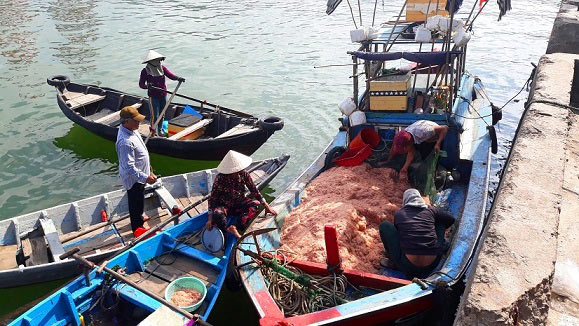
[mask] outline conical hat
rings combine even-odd
[[[165,58],[166,57],[157,52],[153,50],[149,50],[149,51],[146,57],[142,63],[144,64],[147,63],[152,60],[161,58],[163,61]]]
[[[218,172],[224,174],[230,174],[238,172],[248,167],[252,162],[252,158],[232,150],[230,150],[223,159],[218,166],[217,169]]]

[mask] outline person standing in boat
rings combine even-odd
[[[443,253],[448,249],[448,245],[445,241],[444,237],[446,229],[453,225],[455,220],[453,216],[438,208],[428,205],[417,189],[409,188],[403,194],[403,207],[394,214],[394,224],[387,221],[381,223],[379,227],[380,236],[386,251],[388,259],[400,270],[410,277],[426,277],[437,265]],[[387,267],[388,263],[380,262]]]
[[[263,204],[266,212],[274,215],[278,215],[267,203],[257,188],[249,173],[244,170],[252,163],[252,158],[232,150],[230,150],[217,167],[218,174],[215,179],[208,202],[209,208],[209,214],[206,227],[209,231],[214,226],[218,227],[223,233],[228,232],[232,234],[237,238],[241,237],[238,229],[247,227],[251,221],[257,214],[260,205]],[[249,196],[245,196],[246,188],[250,192]]]
[[[174,74],[161,63],[166,57],[153,50],[150,49],[143,63],[147,65],[142,69],[139,81],[139,87],[143,89],[148,89],[148,94],[152,104],[154,117],[155,121],[159,116],[166,104],[166,89],[165,76],[172,80],[177,80],[181,82],[185,82],[185,79]],[[163,120],[158,123],[156,133],[161,136]],[[151,122],[151,128],[154,123],[153,119],[149,119]],[[163,90],[156,89],[151,87],[161,88]]]
[[[442,126],[432,121],[426,120],[419,120],[410,125],[402,131],[398,132],[394,137],[392,150],[390,151],[387,162],[391,160],[397,155],[406,154],[406,160],[400,171],[400,176],[408,178],[408,169],[413,160],[417,151],[421,154],[422,159],[425,159],[432,151],[439,152],[443,141],[448,131],[448,126]]]
[[[134,232],[139,228],[143,228],[145,219],[143,218],[144,206],[144,190],[145,184],[152,184],[156,182],[157,178],[153,172],[150,163],[148,151],[138,130],[141,121],[145,119],[145,116],[139,113],[133,106],[128,106],[121,109],[120,113],[121,123],[117,134],[116,147],[119,163],[119,175],[123,185],[127,192],[129,211],[132,230]]]

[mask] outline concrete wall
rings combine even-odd
[[[511,158],[507,166],[503,182],[495,198],[495,206],[484,234],[484,241],[475,259],[454,325],[579,325],[579,304],[551,292],[556,261],[571,261],[579,264],[579,235],[577,224],[579,213],[579,118],[577,106],[579,87],[579,50],[579,0],[571,1],[564,0],[554,25],[547,52],[540,60],[529,101],[528,111],[522,119],[518,136],[513,145]]]

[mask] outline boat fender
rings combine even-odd
[[[227,289],[233,292],[238,292],[241,288],[242,283],[241,278],[239,271],[236,267],[235,264],[230,263],[229,265],[228,263],[226,275],[224,282]]]
[[[278,117],[273,116],[269,116],[267,117],[259,120],[259,126],[263,129],[267,131],[277,131],[282,129],[284,125],[284,123],[282,119]]]
[[[58,87],[66,87],[70,82],[70,80],[68,76],[62,75],[55,75],[47,78],[47,84],[51,86]]]
[[[346,150],[346,148],[344,147],[339,146],[332,148],[327,154],[324,162],[324,166],[323,170],[329,169],[330,168],[334,166],[335,164],[334,162],[336,158],[340,157]]]
[[[492,115],[492,124],[493,126],[497,124],[502,118],[502,110],[498,107],[491,103]]]
[[[498,150],[498,142],[495,127],[493,126],[487,126],[487,130],[489,131],[489,135],[491,139],[491,150],[493,154],[497,154]]]

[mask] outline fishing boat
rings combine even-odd
[[[435,299],[435,293],[454,287],[465,274],[476,251],[485,218],[491,157],[497,146],[494,125],[500,118],[500,110],[491,104],[481,80],[465,69],[466,43],[454,43],[453,38],[439,30],[429,31],[427,43],[416,41],[418,31],[413,28],[428,22],[438,12],[447,26],[455,26],[458,15],[440,15],[437,1],[431,1],[429,6],[438,10],[430,15],[422,14],[417,23],[400,17],[384,24],[369,33],[358,30],[351,32],[352,38],[361,33],[359,50],[348,53],[352,61],[353,95],[350,99],[351,107],[341,104],[342,124],[336,136],[314,162],[270,204],[279,215],[256,220],[247,230],[274,229],[256,237],[254,242],[240,245],[235,254],[235,265],[229,267],[239,271],[238,277],[258,312],[261,325],[352,325],[429,324],[424,320],[441,307],[441,302]],[[449,127],[441,153],[434,162],[434,169],[427,172],[425,180],[435,187],[429,195],[432,203],[452,214],[456,219],[450,241],[450,247],[427,278],[411,278],[392,267],[373,272],[365,270],[345,269],[341,273],[331,261],[340,261],[331,255],[338,243],[326,238],[327,265],[277,250],[283,245],[281,235],[286,218],[298,207],[307,194],[306,186],[339,161],[345,167],[387,157],[395,134],[418,120],[429,120]],[[351,153],[352,145],[368,131],[379,136],[379,146],[371,146],[369,140],[362,149]],[[476,16],[472,16],[476,3],[468,18],[465,14],[456,33],[467,33]],[[343,288],[337,285],[338,275],[342,280]],[[441,45],[440,51],[431,51]],[[388,65],[394,59],[394,68]],[[400,69],[406,63],[409,69]],[[362,72],[358,71],[359,66],[365,67]],[[321,288],[322,282],[330,285]]]
[[[168,137],[152,136],[146,144],[150,152],[179,158],[195,160],[221,160],[230,149],[248,155],[253,154],[275,132],[283,128],[283,120],[277,117],[270,116],[259,119],[252,115],[175,93],[175,95],[197,103],[199,105],[170,103],[164,116],[168,123]],[[126,106],[134,106],[145,116],[150,117],[150,106],[149,99],[105,87],[74,83],[66,76],[56,75],[48,78],[46,82],[57,90],[57,102],[64,115],[82,127],[104,138],[115,141],[120,123],[120,110]],[[140,126],[139,131],[144,139],[149,138],[151,122],[145,119]]]
[[[59,259],[64,252],[72,248],[81,248],[79,255],[93,262],[98,262],[121,250],[134,239],[128,212],[127,192],[122,189],[0,221],[0,288],[13,287],[65,278],[80,273],[73,259]],[[214,168],[185,174],[159,178],[158,182],[145,188],[145,215],[149,217],[148,226],[153,227],[162,223],[178,213],[188,209],[189,211],[180,218],[182,220],[199,214],[207,210],[206,200],[217,172]],[[290,156],[285,155],[279,157],[255,162],[247,169],[258,187],[263,188],[284,168]]]

